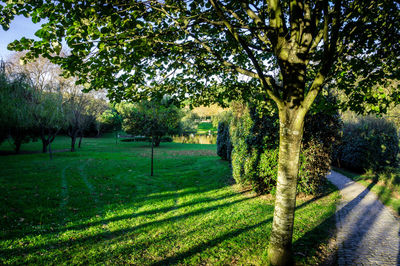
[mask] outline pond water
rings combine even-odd
[[[216,144],[217,135],[190,135],[188,136],[172,136],[173,142],[179,143],[198,144]]]

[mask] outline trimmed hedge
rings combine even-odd
[[[342,143],[335,148],[334,156],[335,154],[334,162],[337,166],[347,168],[354,171],[361,172],[368,170],[378,172],[382,170],[386,167],[392,167],[396,166],[397,155],[399,152],[399,141],[397,131],[395,125],[387,120],[382,118],[364,117],[355,122],[349,122],[344,125]]]
[[[233,147],[231,158],[232,174],[237,183],[251,187],[257,194],[274,193],[276,188],[278,161],[279,127],[279,121],[276,112],[262,114],[254,108],[243,106],[238,109],[236,105],[235,110],[235,114],[230,124],[230,135],[224,134],[221,128],[221,139],[229,137]],[[308,194],[317,194],[321,193],[326,181],[326,174],[329,170],[331,161],[330,156],[332,149],[332,144],[340,135],[341,122],[338,114],[329,115],[320,113],[316,113],[306,117],[303,147],[301,157],[298,184],[298,192],[302,192]]]
[[[141,136],[133,136],[135,137],[124,139],[119,140],[122,142],[151,142],[151,137]],[[173,142],[173,141],[172,137],[167,136],[163,136],[160,141],[163,142]]]
[[[232,146],[229,134],[229,125],[228,123],[224,121],[225,122],[219,122],[218,127],[218,132],[216,144],[217,144],[217,155],[221,157],[221,159],[230,161]]]

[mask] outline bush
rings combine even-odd
[[[151,138],[150,137],[142,136],[137,136],[130,138],[126,139],[122,139],[119,141],[124,142],[150,142],[151,140]]]
[[[279,122],[277,114],[273,110],[266,113],[261,113],[255,108],[248,107],[241,105],[234,108],[235,112],[230,123],[230,135],[225,135],[222,126],[219,131],[220,144],[225,142],[229,137],[233,147],[231,157],[232,175],[236,182],[243,185],[251,187],[257,194],[274,193],[276,185],[278,162]],[[298,192],[302,192],[308,194],[316,194],[321,193],[326,181],[326,175],[330,168],[332,147],[332,143],[339,138],[340,134],[341,124],[340,118],[337,112],[333,112],[333,114],[313,113],[306,118],[298,182]],[[219,150],[223,153],[223,147]]]
[[[237,183],[250,186],[257,194],[263,194],[273,191],[276,184],[278,151],[277,150],[277,132],[276,115],[266,116],[259,115],[255,108],[251,108],[243,106],[236,106],[234,117],[231,122],[231,128],[230,133],[232,140],[232,174]]]
[[[217,155],[221,157],[221,159],[230,161],[232,146],[229,131],[229,124],[226,122],[221,122],[218,124],[218,128],[217,143],[216,141],[217,147]]]
[[[334,162],[340,167],[344,167],[357,172],[363,172],[369,169],[373,171],[380,171],[389,166],[396,166],[396,160],[399,149],[399,139],[394,124],[384,119],[369,117],[364,117],[355,122],[349,122],[344,125],[342,143],[335,148],[335,158]]]
[[[161,142],[173,142],[173,141],[172,137],[168,136],[164,136],[161,138]]]

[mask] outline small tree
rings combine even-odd
[[[33,91],[29,84],[29,83],[25,76],[20,74],[12,74],[6,75],[3,62],[3,68],[0,69],[0,125],[1,123],[0,131],[0,143],[9,137],[13,140],[14,149],[16,153],[18,153],[22,144],[30,141],[34,136],[32,129],[33,125],[33,120],[30,102],[33,95]]]
[[[106,109],[107,111],[107,106],[108,106],[105,100],[94,97],[92,94],[89,94],[89,99],[88,103],[86,107],[86,125],[84,129],[81,133],[79,142],[78,146],[80,149],[81,145],[82,139],[84,135],[90,135],[98,137],[100,134],[102,129],[101,116]],[[93,135],[94,131],[96,133]]]
[[[52,156],[51,149],[51,144],[54,140],[56,136],[65,125],[65,117],[63,105],[63,98],[61,94],[62,93],[40,91],[36,91],[33,101],[31,102],[32,108],[32,112],[34,125],[42,142],[42,152],[45,153],[47,152],[49,147],[50,157]]]
[[[115,133],[115,141],[117,145],[118,136],[118,132],[121,130],[122,126],[122,119],[121,114],[117,111],[115,103],[111,103],[109,109],[104,111],[101,116],[100,119],[101,123],[105,124],[108,127],[113,129]]]
[[[86,109],[89,103],[89,100],[87,96],[81,93],[76,90],[76,91],[66,94],[66,108],[65,106],[66,111],[67,133],[70,138],[71,136],[71,152],[75,152],[75,147],[76,141],[78,137],[82,136],[84,130],[87,126],[88,122],[88,116],[86,112]]]
[[[179,124],[182,117],[182,113],[178,107],[168,102],[165,98],[163,101],[145,101],[135,104],[125,104],[119,105],[119,110],[123,118],[122,129],[126,132],[133,135],[140,135],[150,137],[154,143],[155,146],[158,147],[162,137],[168,134],[174,134],[178,132],[179,128]]]

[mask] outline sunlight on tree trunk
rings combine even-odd
[[[285,108],[286,110],[281,110],[279,114],[281,122],[280,125],[280,137],[277,186],[273,223],[268,255],[272,265],[289,265],[293,264],[292,248],[291,250],[294,219],[294,214],[296,202],[296,197],[297,179],[299,164],[299,157],[303,132],[304,118],[298,115],[296,111]]]

